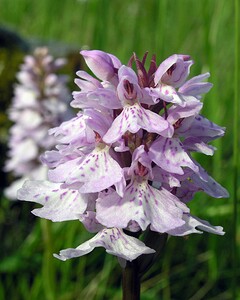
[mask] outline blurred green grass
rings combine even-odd
[[[208,220],[213,224],[224,226],[226,234],[222,237],[207,234],[199,235],[192,235],[187,238],[170,238],[164,258],[160,260],[146,277],[142,285],[142,299],[184,300],[213,299],[233,299],[234,279],[233,268],[236,264],[236,283],[240,278],[239,253],[240,236],[238,231],[238,254],[233,256],[234,227],[233,212],[233,152],[234,78],[234,1],[216,0],[76,0],[40,0],[0,0],[0,25],[8,26],[30,41],[38,40],[43,43],[51,41],[69,45],[76,49],[82,48],[99,49],[115,54],[125,64],[134,51],[140,57],[148,50],[150,55],[155,53],[159,63],[168,56],[174,53],[190,54],[195,62],[191,72],[191,77],[207,70],[211,73],[210,81],[215,85],[204,100],[203,115],[219,125],[227,128],[226,135],[221,139],[213,143],[218,149],[213,157],[197,156],[200,162],[214,178],[227,188],[232,196],[228,199],[212,199],[200,192],[190,205],[193,214]],[[13,203],[2,197],[0,211],[1,252],[0,271],[0,299],[34,299],[60,300],[85,299],[121,299],[120,278],[121,271],[116,259],[104,253],[100,248],[85,257],[65,262],[60,262],[52,257],[52,253],[67,247],[74,247],[89,238],[89,234],[85,232],[78,222],[53,223],[38,220],[29,213],[34,205],[26,203]],[[240,299],[240,288],[237,286],[236,299]]]

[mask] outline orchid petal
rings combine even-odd
[[[207,173],[204,169],[200,167],[200,174],[196,173],[197,174],[192,174],[191,178],[195,184],[201,188],[204,192],[211,196],[215,198],[227,198],[230,196],[229,195],[228,191],[217,182],[210,176]],[[202,174],[204,171],[204,179]]]
[[[148,132],[152,132],[157,133],[161,135],[170,137],[173,133],[173,129],[169,123],[156,113],[150,111],[145,109],[137,103],[131,106],[126,106],[118,117],[113,121],[112,125],[103,138],[106,143],[113,143],[120,139],[126,131],[130,131],[131,133],[135,133],[141,129],[141,128],[147,130]]]
[[[126,235],[121,229],[115,228],[110,229],[104,229],[98,233],[91,239],[82,244],[75,249],[70,248],[70,249],[61,250],[59,255],[53,255],[57,258],[64,261],[68,259],[81,256],[86,254],[92,251],[96,247],[104,247],[107,253],[114,255],[127,260],[131,261],[135,259],[139,256],[143,254],[150,254],[156,251],[144,245],[145,244],[136,238]]]
[[[200,140],[199,138],[191,137],[187,138],[183,141],[183,146],[185,150],[189,151],[193,151],[201,153],[203,153],[206,155],[213,155],[216,148],[212,146],[208,145]]]
[[[79,191],[82,193],[87,193],[98,192],[107,188],[122,180],[123,176],[122,168],[119,165],[111,156],[109,153],[109,147],[103,144],[99,144],[90,154],[84,157],[76,168],[68,174],[66,181],[67,184],[79,183],[80,185]]]
[[[48,182],[49,181],[26,181],[22,188],[18,192],[18,199],[38,203],[44,206],[41,208],[35,209],[31,212],[35,215],[44,218],[49,219],[55,222],[70,220],[74,220],[79,219],[77,215],[83,213],[86,209],[87,205],[88,197],[87,195],[81,195],[77,190],[65,189],[61,188],[61,184]]]
[[[211,141],[219,137],[223,136],[225,132],[225,128],[217,125],[200,115],[197,115],[194,119],[190,120],[190,123],[187,119],[183,120],[182,125],[177,131],[177,133],[185,137],[191,137],[189,136],[197,137],[201,137],[202,141],[207,142]],[[185,125],[186,122],[186,127]]]
[[[127,228],[129,221],[135,221],[138,223],[142,230],[146,230],[147,226],[150,225],[151,230],[162,233],[177,227],[181,226],[185,223],[182,219],[183,212],[188,212],[188,208],[182,203],[171,193],[164,189],[157,190],[149,185],[146,179],[139,183],[138,180],[134,180],[127,188],[122,199],[115,191],[108,195],[100,195],[97,201],[96,208],[97,214],[96,219],[102,224],[108,227],[112,227]]]
[[[205,73],[194,77],[189,80],[182,85],[179,89],[178,91],[181,93],[187,95],[191,95],[200,98],[200,95],[206,93],[212,88],[213,84],[207,82],[203,82],[201,81],[209,77],[210,75],[209,73]]]
[[[196,172],[198,171],[198,168],[193,162],[185,151],[182,144],[178,138],[174,138],[168,139],[169,138],[160,137],[153,143],[149,149],[149,157],[160,167],[166,171],[173,173],[179,174],[183,174],[183,170],[182,167],[188,167]]]
[[[168,113],[167,121],[171,124],[173,124],[180,119],[189,117],[194,116],[195,116],[199,113],[202,108],[203,104],[199,101],[194,98],[195,97],[187,96],[189,97],[184,97],[185,101],[185,105],[183,106],[177,105],[176,107],[175,105],[169,108]],[[177,132],[182,130],[182,128],[183,122],[181,124],[181,128],[178,130],[177,128]]]
[[[115,74],[113,62],[110,56],[106,53],[102,51],[98,50],[82,50],[80,53],[84,58],[88,66],[97,77],[102,80],[110,80],[114,75]]]
[[[223,231],[223,227],[219,226],[215,226],[211,225],[208,221],[202,220],[194,216],[188,215],[190,214],[185,214],[184,216],[185,224],[181,227],[168,231],[168,234],[175,236],[183,236],[188,235],[194,233],[198,233],[202,234],[203,232],[201,230],[211,233],[219,235],[223,235],[226,233]],[[196,228],[201,229],[197,230]]]
[[[154,81],[156,85],[160,82],[174,87],[178,87],[181,86],[188,76],[190,71],[190,68],[193,63],[193,61],[189,60],[190,57],[186,55],[176,55],[176,54],[171,56],[161,63],[157,70],[155,74]],[[174,66],[174,68],[170,68]],[[171,70],[171,72],[167,71]]]

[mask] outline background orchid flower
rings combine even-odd
[[[5,171],[10,172],[17,178],[5,191],[6,196],[10,199],[16,199],[17,191],[27,179],[47,179],[47,168],[40,163],[39,156],[42,152],[52,148],[56,144],[55,137],[48,135],[48,130],[52,127],[56,126],[72,116],[68,103],[70,99],[70,95],[66,85],[67,79],[65,75],[57,75],[56,72],[65,64],[65,60],[61,58],[55,59],[49,54],[47,48],[37,48],[32,56],[28,55],[25,59],[17,76],[19,83],[15,85],[14,95],[12,104],[9,110],[9,118],[14,123],[10,130],[8,159],[5,165]]]

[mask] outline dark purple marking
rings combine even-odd
[[[104,152],[104,158],[105,170],[106,174],[108,171],[108,162],[106,152]]]
[[[149,202],[147,197],[145,196],[147,195],[144,195],[144,199],[146,202],[147,204]]]
[[[63,196],[66,196],[67,192],[63,192],[60,196],[60,200],[61,200],[65,197]]]
[[[129,192],[131,193],[129,194],[132,194],[134,190],[134,188],[133,186],[132,186]],[[135,190],[136,192],[137,190],[138,189]]]

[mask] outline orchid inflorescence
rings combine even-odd
[[[18,193],[18,199],[40,203],[43,207],[32,210],[35,215],[57,222],[79,219],[88,231],[97,234],[76,248],[61,250],[57,258],[64,260],[89,253],[96,247],[103,246],[107,252],[130,262],[143,254],[155,253],[154,249],[145,244],[141,234],[147,231],[174,236],[181,236],[204,231],[220,235],[224,234],[222,227],[213,225],[192,215],[186,204],[193,199],[195,192],[202,191],[215,198],[228,197],[228,192],[210,176],[191,156],[191,151],[213,156],[215,148],[207,143],[225,134],[223,129],[199,114],[202,108],[201,95],[207,93],[213,85],[205,81],[209,76],[209,72],[187,80],[193,62],[188,55],[172,55],[157,66],[155,55],[151,59],[149,68],[145,68],[147,53],[141,61],[134,53],[127,65],[123,65],[114,55],[97,50],[82,50],[81,53],[96,78],[84,71],[77,71],[78,78],[74,81],[81,90],[73,92],[72,107],[80,110],[75,117],[50,130],[50,135],[57,139],[58,143],[55,150],[45,152],[41,158],[43,163],[48,166],[48,181],[26,181]]]
[[[17,191],[27,179],[47,179],[47,167],[41,164],[38,156],[46,150],[53,148],[56,143],[56,139],[48,134],[49,129],[60,124],[69,118],[71,114],[68,103],[70,99],[70,94],[66,85],[68,77],[55,73],[66,64],[66,60],[62,58],[54,59],[49,53],[47,47],[40,47],[35,49],[33,55],[26,55],[22,64],[20,70],[17,74],[18,84],[15,84],[13,101],[9,110],[9,119],[14,123],[10,130],[10,136],[8,144],[9,148],[8,159],[5,166],[5,171],[13,173],[13,176],[17,178],[9,187],[5,189],[5,193],[8,198],[14,200],[17,196]]]

